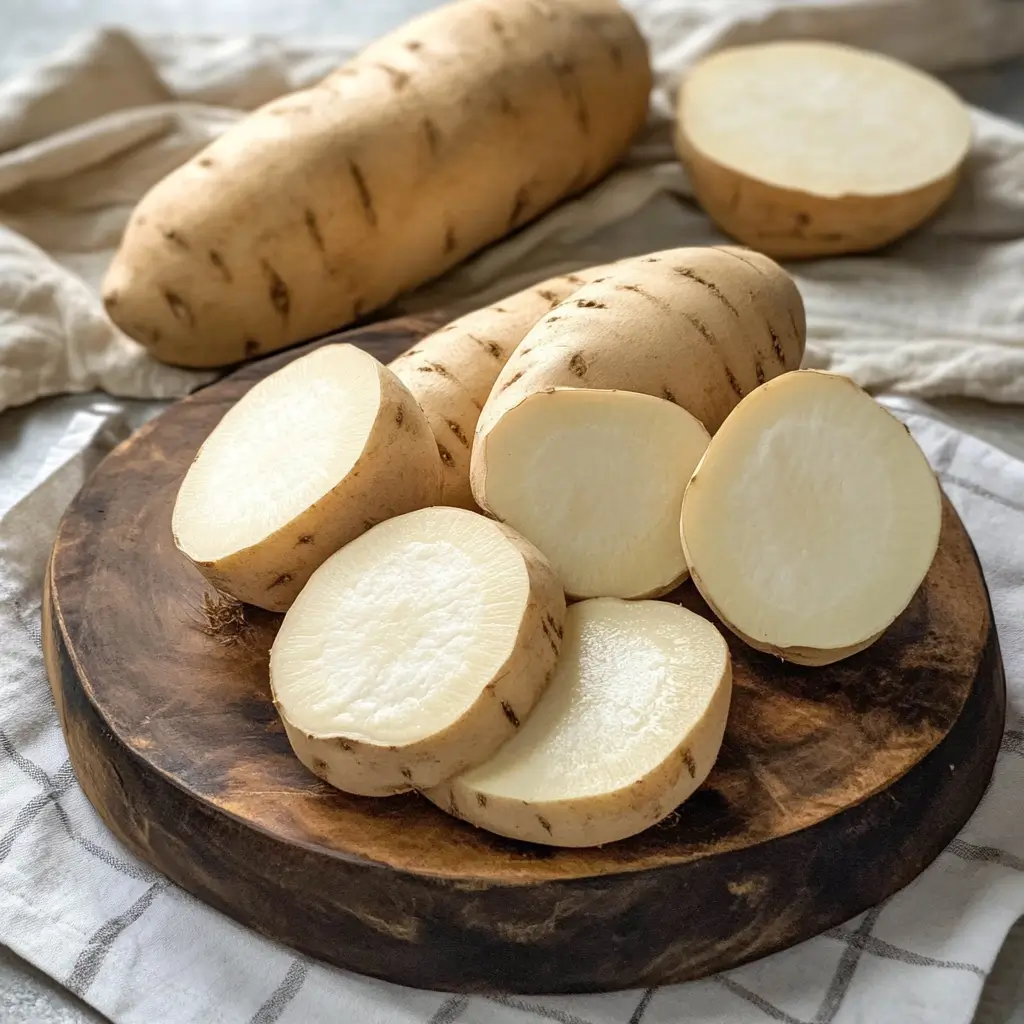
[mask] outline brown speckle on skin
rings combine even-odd
[[[482,339],[471,333],[467,335],[471,340],[482,347],[492,357],[501,360],[504,356],[504,350],[500,345],[492,340]]]
[[[608,307],[605,303],[592,299],[575,299],[575,305],[580,308],[588,308],[605,309]]]
[[[660,262],[659,257],[647,257],[640,260],[640,262],[647,263],[655,263]]]
[[[794,221],[798,227],[805,227],[809,225],[811,221],[810,215],[802,211],[798,211],[794,216]]]
[[[358,297],[354,300],[352,317],[357,318],[363,316],[367,308],[366,300],[362,297]]]
[[[437,447],[439,455],[444,466],[449,469],[453,469],[455,466],[455,461],[449,449],[440,443],[437,443]]]
[[[791,326],[793,338],[798,340],[800,333],[797,327],[792,310],[788,310],[787,313]]]
[[[766,325],[770,336],[773,350],[780,364],[785,366],[785,355],[778,336],[771,324],[766,321]]]
[[[503,47],[507,47],[509,43],[507,32],[504,24],[497,15],[491,14],[489,20],[490,28],[492,32],[500,41]]]
[[[195,328],[195,318],[191,307],[175,292],[165,288],[163,295],[172,313],[177,320],[191,328]]]
[[[548,289],[541,289],[539,288],[536,293],[542,298],[549,302],[553,302],[554,303],[559,301],[556,293]]]
[[[515,194],[508,222],[509,230],[517,225],[528,207],[530,200],[529,195],[525,187],[520,187]]]
[[[219,273],[226,283],[231,283],[233,279],[231,272],[220,253],[217,250],[211,249],[208,252],[208,257],[211,264]]]
[[[564,318],[560,316],[548,316],[545,320],[546,323],[552,323],[557,322]]]
[[[118,292],[114,291],[110,291],[104,295],[103,299],[105,307],[109,309],[117,306],[120,300],[120,296]]]
[[[741,399],[745,396],[745,392],[729,367],[725,365],[725,373],[731,389]]]
[[[713,247],[718,251],[734,258],[745,264],[752,269],[759,275],[764,276],[764,271],[754,263],[732,250],[722,247]]]
[[[499,306],[491,306],[492,310],[497,313],[504,314],[509,312],[505,307]]]
[[[403,767],[400,769],[400,773],[406,780],[411,782],[412,778],[412,774],[411,770],[407,767]]]
[[[469,441],[462,427],[456,422],[452,420],[446,420],[446,424],[451,432],[464,447],[469,448]]]
[[[765,383],[765,373],[764,368],[760,361],[755,361],[755,374],[758,385]]]
[[[674,311],[668,302],[652,294],[638,284],[621,284],[615,286],[617,290],[626,290],[642,296],[665,312],[670,314]]]
[[[312,209],[306,208],[304,215],[304,220],[306,228],[316,248],[322,253],[324,252],[324,242],[320,230],[316,215]]]
[[[723,305],[736,317],[740,315],[738,309],[718,287],[714,282],[708,280],[689,267],[681,266],[672,268],[673,272],[704,287]]]
[[[338,739],[338,745],[340,749],[346,752],[351,752],[353,748],[351,743],[344,739]]]
[[[559,639],[562,639],[564,634],[564,629],[558,625],[550,614],[547,614],[546,620],[552,630]]]
[[[423,48],[423,44],[418,41],[413,40],[409,41],[405,44],[405,48],[409,51],[414,53],[419,51]]]
[[[456,383],[459,383],[458,379],[443,365],[435,362],[426,363],[416,368],[421,372],[432,373],[436,373],[441,376]]]
[[[269,591],[281,586],[285,585],[291,582],[293,578],[292,574],[288,573],[283,573],[276,577],[266,589]]]
[[[507,719],[515,729],[520,727],[520,721],[516,713],[509,702],[503,700],[501,703],[501,708]]]
[[[402,426],[405,416],[405,411],[404,406],[400,404],[396,410],[395,419],[396,425],[400,427]]]
[[[509,388],[525,375],[525,371],[519,371],[506,381],[503,384],[501,390],[503,391]]]
[[[551,648],[556,656],[557,657],[559,653],[559,645],[556,641],[551,629],[546,621],[542,620],[542,628]]]
[[[610,56],[614,67],[620,71],[623,66],[623,54],[621,49],[618,44],[611,42],[608,47],[609,56]]]
[[[681,756],[683,763],[686,767],[692,779],[695,778],[697,773],[696,763],[690,750],[687,747],[683,752]]]
[[[585,377],[588,369],[588,365],[581,352],[576,352],[570,359],[568,365],[569,371],[577,377],[581,379]]]
[[[300,535],[297,541],[297,545],[307,545],[312,543],[315,537],[311,534],[304,534]]]
[[[372,197],[362,170],[356,162],[350,159],[348,163],[349,174],[356,188],[365,217],[371,226],[377,227],[377,216]]]
[[[408,73],[383,63],[377,63],[375,66],[387,75],[395,91],[402,91],[408,84],[411,77]]]
[[[256,339],[252,337],[246,337],[244,344],[244,352],[246,357],[251,357],[260,351],[261,347],[261,343]]]
[[[164,229],[162,232],[164,238],[173,245],[185,251],[190,251],[190,247],[186,239],[177,231],[173,229]]]
[[[216,163],[208,156],[198,158],[197,163],[199,167],[206,169],[212,168]]]
[[[446,229],[444,244],[444,251],[446,254],[454,252],[457,247],[457,240],[454,229],[450,224]]]
[[[461,814],[455,799],[454,792],[453,790],[449,790],[447,810],[450,815],[457,818],[461,818]]]
[[[538,814],[536,817],[538,822],[545,831],[550,835],[552,834],[552,827],[549,821],[542,816]]]
[[[315,774],[322,777],[326,776],[328,769],[328,765],[323,759],[317,758],[312,758],[312,767]]]
[[[288,287],[274,268],[265,260],[261,260],[261,265],[268,284],[268,293],[272,306],[282,319],[287,320],[290,309],[290,293]]]
[[[497,94],[497,101],[499,110],[501,114],[507,117],[518,117],[520,112],[505,92],[499,91]]]
[[[437,125],[430,117],[424,117],[421,123],[429,152],[432,158],[436,158],[439,154],[441,138]]]
[[[378,525],[378,520],[371,518],[367,518],[369,519],[364,519],[363,524],[364,531],[367,531]]]
[[[590,135],[590,119],[589,112],[581,94],[578,98],[576,107],[574,113],[574,118],[578,127],[583,135]]]
[[[677,399],[673,391],[666,386],[662,390],[662,397],[669,402],[676,403]]]
[[[477,792],[476,796],[476,800],[479,806],[482,808],[487,806],[487,797],[482,793]]]

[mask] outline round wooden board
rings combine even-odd
[[[341,795],[307,772],[293,756],[268,696],[267,655],[279,618],[248,608],[249,639],[226,646],[204,631],[205,580],[175,551],[168,523],[177,486],[201,442],[227,409],[254,383],[307,348],[255,363],[175,406],[120,446],[97,470],[66,513],[54,548],[47,584],[45,642],[48,668],[75,770],[88,797],[121,841],[190,892],[255,929],[335,965],[414,986],[469,991],[572,992],[655,985],[703,976],[799,942],[875,904],[913,879],[957,832],[978,803],[993,767],[1003,727],[1006,691],[988,596],[971,543],[948,502],[939,552],[920,593],[886,635],[866,652],[825,669],[799,668],[752,651],[730,636],[735,676],[734,697],[723,751],[709,781],[672,818],[632,839],[594,850],[561,850],[505,840],[450,818],[414,794],[375,801]],[[438,322],[402,320],[353,331],[345,337],[387,361]],[[709,614],[689,584],[671,598]]]

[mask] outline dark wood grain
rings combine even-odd
[[[735,663],[734,699],[722,754],[708,782],[671,819],[635,838],[595,850],[559,850],[505,840],[450,818],[414,795],[375,800],[344,796],[308,773],[294,758],[269,699],[266,658],[279,618],[250,609],[240,643],[225,645],[204,632],[202,606],[210,588],[173,547],[168,524],[176,488],[203,437],[247,388],[305,348],[250,365],[172,408],[111,453],[72,504],[58,533],[47,581],[45,644],[47,663],[74,766],[90,800],[122,842],[195,895],[267,935],[337,965],[411,985],[443,989],[566,992],[645,986],[697,977],[791,945],[860,912],[912,880],[956,833],[979,801],[995,761],[1004,718],[1005,686],[988,597],[971,542],[947,502],[939,554],[919,594],[886,635],[866,652],[826,668],[797,668],[753,651],[728,634]],[[428,317],[363,328],[346,336],[385,361],[437,324]],[[708,614],[695,591],[687,585],[670,598]]]

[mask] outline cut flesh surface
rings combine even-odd
[[[352,792],[382,794],[434,783],[489,755],[528,714],[554,665],[565,604],[553,572],[503,526],[470,511],[440,507],[407,514],[379,525],[329,558],[313,575],[286,615],[271,652],[270,673],[275,700],[300,759],[332,784]]]
[[[824,664],[857,651],[876,639],[907,606],[925,576],[936,551],[941,523],[941,496],[935,476],[907,428],[848,379],[814,371],[796,371],[769,382],[742,401],[715,435],[686,493],[680,525],[693,581],[724,622],[754,646],[806,664]]]
[[[254,386],[223,418],[200,452],[181,485],[174,516],[174,533],[179,544],[193,560],[213,561],[262,541],[314,504],[350,472],[362,453],[377,416],[380,399],[380,382],[373,358],[350,345],[326,346],[293,362]]]
[[[553,680],[525,725],[491,759],[426,794],[435,803],[477,825],[500,834],[552,845],[589,846],[615,841],[645,829],[672,811],[704,781],[717,756],[725,728],[731,691],[731,671],[728,645],[712,623],[682,607],[662,601],[586,600],[568,607],[564,645]]]
[[[576,597],[609,596],[632,598],[666,593],[686,576],[686,566],[678,534],[678,515],[686,485],[708,443],[709,435],[697,419],[671,402],[632,392],[555,388],[531,395],[503,415],[487,436],[485,450],[484,499],[487,509],[533,542],[550,560],[568,593]]]
[[[834,44],[811,42],[779,42],[726,49],[702,61],[685,80],[680,107],[680,128],[692,146],[721,165],[767,183],[820,196],[887,195],[912,191],[952,173],[963,160],[970,146],[971,128],[967,108],[951,90],[926,74],[887,57]]]

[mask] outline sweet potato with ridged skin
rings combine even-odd
[[[553,387],[612,389],[640,392],[675,402],[702,422],[712,434],[740,399],[766,380],[799,366],[804,351],[805,323],[802,300],[791,278],[769,258],[739,247],[672,249],[621,261],[557,306],[529,331],[499,375],[479,419],[471,460],[471,485],[476,502],[500,519],[500,511],[489,506],[487,495],[487,447],[490,434],[500,417],[532,394]]]
[[[597,180],[623,155],[646,116],[651,79],[646,46],[630,16],[613,0],[463,0],[424,14],[377,42],[316,86],[273,101],[246,118],[150,190],[135,210],[104,284],[104,303],[116,324],[165,362],[198,368],[228,365],[342,326],[438,274]]]
[[[608,266],[603,265],[552,278],[460,317],[424,339],[387,365],[417,399],[432,428],[443,467],[441,504],[475,509],[469,480],[471,448],[479,414],[502,367],[530,329],[547,312],[585,284],[606,272]]]

